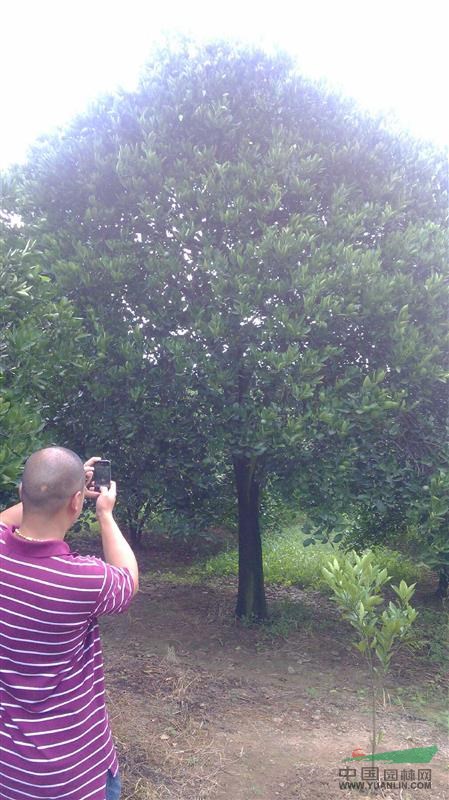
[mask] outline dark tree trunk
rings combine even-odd
[[[132,527],[128,528],[130,540],[131,547],[134,548],[139,548],[141,544],[141,532],[137,529],[135,527]]]
[[[439,585],[436,593],[438,597],[442,599],[448,597],[449,579],[449,574],[448,569],[444,568],[439,571]]]
[[[128,523],[127,528],[131,546],[133,548],[139,548],[141,544],[142,536],[142,531],[141,527],[132,512],[128,511]]]
[[[248,617],[258,620],[265,619],[267,615],[263,573],[262,550],[259,522],[259,485],[254,477],[255,465],[245,458],[235,458],[234,463],[234,470],[238,499],[239,537],[239,575],[238,596],[236,610],[236,617]]]

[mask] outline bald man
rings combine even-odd
[[[103,664],[99,633],[98,616],[125,612],[138,588],[138,569],[135,556],[112,516],[116,495],[115,483],[96,492],[89,489],[96,457],[84,463],[72,450],[51,446],[33,453],[26,462],[20,488],[21,502],[0,513],[0,800],[119,800],[120,794],[118,763],[105,704]],[[95,501],[105,560],[73,553],[63,538],[80,515],[86,495]]]

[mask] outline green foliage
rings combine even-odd
[[[13,488],[18,478],[25,459],[33,450],[45,441],[43,430],[51,401],[57,391],[60,405],[67,400],[76,363],[73,354],[73,347],[81,335],[80,328],[67,301],[55,298],[54,290],[39,263],[39,254],[35,246],[24,238],[19,229],[13,227],[7,217],[0,214],[0,505],[4,506],[10,497],[17,498]],[[66,397],[60,392],[65,383],[67,391]]]
[[[303,630],[313,627],[314,622],[312,610],[305,605],[287,600],[279,602],[274,602],[269,619],[263,622],[263,624],[257,623],[257,628],[261,643],[265,640],[272,641],[279,638],[287,639],[292,632],[299,629]],[[253,624],[253,620],[243,619],[243,623],[249,626]]]
[[[8,239],[13,239],[5,225],[0,232],[0,429],[0,493],[4,499],[6,490],[11,489],[18,476],[30,442],[37,441],[41,425],[41,420],[35,409],[15,388],[14,378],[6,364],[9,339],[15,328],[20,325],[26,311],[33,303],[30,284],[34,277],[31,264],[27,272],[26,262],[29,258],[29,249],[26,245],[22,250],[10,248]]]
[[[207,540],[213,541],[213,533],[208,532],[210,527],[214,524],[220,524],[216,514],[208,513],[208,509],[202,508],[199,512],[189,515],[170,508],[165,510],[152,513],[148,518],[148,527],[153,537],[163,536],[175,542],[186,542],[196,540],[198,544]]]
[[[332,549],[329,545],[319,544],[309,548],[305,548],[301,537],[298,533],[298,529],[293,528],[287,530],[283,536],[273,536],[264,542],[264,571],[267,582],[276,584],[309,586],[313,588],[322,588],[323,584],[320,572],[320,566],[323,561],[328,558]]]
[[[381,737],[376,730],[376,703],[379,686],[379,678],[384,679],[389,669],[392,657],[399,644],[409,636],[411,626],[419,613],[408,603],[414,592],[415,583],[409,586],[403,579],[398,585],[391,585],[391,589],[396,593],[399,602],[390,602],[384,607],[383,589],[390,578],[385,568],[381,568],[374,562],[374,554],[369,550],[360,556],[354,551],[343,558],[334,557],[322,570],[323,578],[330,587],[343,619],[347,620],[358,634],[358,641],[352,643],[366,658],[370,673],[372,696],[372,749],[373,757]],[[375,665],[376,659],[380,666]]]
[[[447,666],[449,658],[449,638],[446,634],[448,629],[448,617],[447,610],[440,611],[426,608],[420,610],[419,616],[407,642],[407,645],[411,650],[416,658],[421,658],[427,663],[432,663],[438,670],[444,682],[447,675]]]
[[[438,570],[440,574],[440,587],[439,592],[442,597],[447,597],[447,587],[449,583],[449,470],[440,469],[432,475],[428,485],[423,487],[425,493],[424,500],[417,499],[414,506],[415,518],[415,525],[426,534],[420,545],[418,552],[421,559],[431,569]]]
[[[272,476],[285,484],[285,493],[296,492],[324,540],[343,513],[353,515],[365,539],[379,540],[383,531],[400,532],[418,498],[424,527],[432,509],[422,488],[448,464],[445,431],[447,415],[448,333],[446,274],[446,164],[444,155],[387,131],[381,120],[368,119],[351,103],[300,77],[289,57],[214,43],[192,53],[187,44],[159,54],[144,72],[138,91],[103,99],[62,133],[39,142],[28,165],[16,172],[17,200],[11,209],[21,213],[29,235],[38,238],[61,293],[74,302],[91,338],[92,367],[82,382],[77,403],[63,405],[54,427],[77,449],[110,456],[127,491],[122,510],[131,530],[140,535],[148,513],[171,507],[188,515],[212,499],[227,510],[233,490],[233,467],[249,490],[239,492],[240,542],[253,542],[247,552],[248,575],[258,573],[259,491]],[[249,496],[256,498],[251,508],[242,509]]]
[[[411,631],[407,641],[407,647],[410,651],[415,662],[425,665],[427,673],[430,664],[432,676],[428,675],[427,685],[414,690],[407,686],[407,690],[396,689],[396,699],[404,706],[418,707],[419,714],[443,726],[447,732],[448,726],[447,697],[447,667],[449,660],[449,653],[448,620],[447,609],[442,610],[425,608],[421,608],[417,619]]]
[[[282,482],[268,478],[262,496],[260,506],[260,524],[262,533],[265,537],[270,534],[275,535],[287,527],[291,527],[303,516],[296,505],[283,491]]]
[[[270,619],[262,626],[261,633],[262,637],[272,639],[276,637],[288,638],[289,634],[295,630],[309,628],[313,625],[312,612],[308,609],[286,601],[281,604],[275,604]]]
[[[429,577],[430,571],[425,565],[417,563],[413,557],[407,555],[402,551],[392,549],[384,545],[377,545],[371,548],[371,552],[373,552],[375,562],[382,569],[386,570],[391,579],[399,582],[402,578],[406,583],[422,581]],[[361,554],[365,553],[368,549],[364,549]]]
[[[236,548],[235,550],[226,551],[210,558],[199,568],[202,574],[206,577],[217,577],[234,575],[238,575],[238,552]]]
[[[323,590],[329,589],[322,575],[322,569],[334,553],[344,558],[344,552],[327,544],[317,544],[304,547],[304,535],[299,527],[290,527],[281,532],[265,537],[263,552],[265,581],[269,584],[277,584],[286,586],[297,585]],[[373,549],[374,562],[379,569],[385,569],[392,578],[398,581],[402,578],[408,582],[422,579],[424,570],[402,554],[382,545]],[[238,571],[238,555],[236,550],[230,550],[211,557],[201,568],[206,576],[236,575]]]
[[[355,629],[359,636],[359,642],[355,645],[362,653],[366,654],[371,664],[374,654],[380,663],[383,674],[388,671],[395,643],[406,636],[409,628],[416,618],[418,612],[410,606],[409,601],[414,591],[415,584],[408,586],[403,579],[398,586],[392,585],[393,590],[399,598],[399,604],[390,601],[387,607],[380,613],[377,607],[383,602],[382,589],[390,577],[385,569],[375,564],[373,553],[369,550],[360,557],[354,550],[348,557],[338,559],[336,555],[322,571],[325,582],[330,586],[343,616]],[[378,669],[373,665],[374,672]]]

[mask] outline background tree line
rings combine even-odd
[[[37,142],[26,165],[11,171],[4,193],[0,267],[2,330],[0,344],[2,421],[1,484],[5,490],[17,476],[23,458],[36,436],[66,444],[85,455],[102,451],[125,487],[118,511],[134,542],[139,542],[148,520],[156,511],[193,525],[236,520],[240,562],[237,615],[266,616],[259,508],[274,484],[286,503],[308,514],[309,541],[329,537],[361,547],[380,540],[391,542],[413,530],[422,557],[440,573],[440,591],[444,593],[449,575],[447,432],[448,319],[446,249],[446,158],[427,145],[388,131],[380,120],[367,117],[352,103],[300,78],[288,57],[214,43],[193,53],[189,45],[161,53],[144,71],[138,91],[105,97],[63,131]],[[20,227],[10,227],[12,214],[20,217]]]

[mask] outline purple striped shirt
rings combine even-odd
[[[71,552],[68,544],[60,539],[37,542],[20,539],[8,528],[0,523],[0,800],[104,800],[107,770],[117,775],[118,763],[105,704],[103,663],[97,616],[123,612],[131,602],[134,586],[129,569],[114,567],[95,557],[85,557]]]

